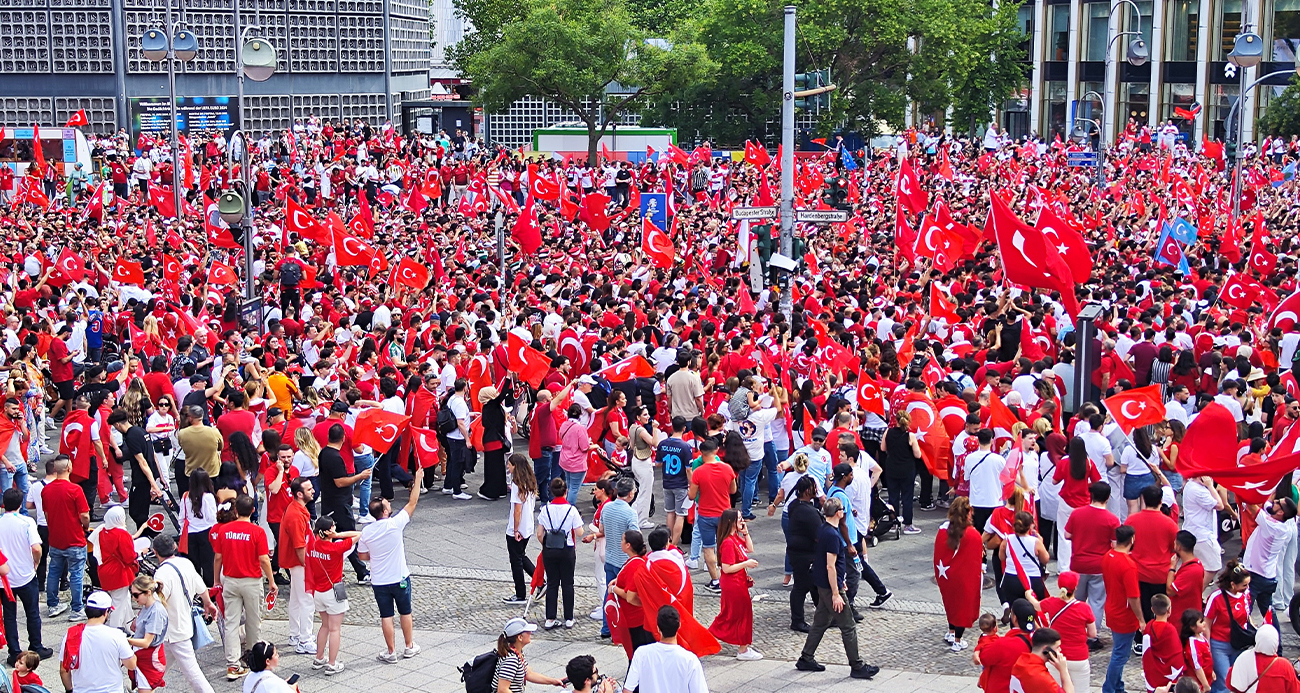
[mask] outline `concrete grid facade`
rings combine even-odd
[[[430,52],[428,0],[0,0],[0,115],[0,125],[61,125],[79,109],[86,109],[93,131],[103,133],[130,126],[129,99],[145,97],[167,99],[167,64],[149,62],[140,54],[139,40],[145,29],[165,26],[167,3],[171,5],[174,27],[192,30],[199,42],[199,56],[176,71],[176,96],[236,96],[235,51],[242,28],[255,25],[278,52],[277,73],[264,83],[245,80],[244,127],[253,132],[287,128],[295,119],[314,114],[330,119],[363,118],[378,126],[388,119],[400,124],[401,101],[428,98]]]
[[[1000,122],[1013,136],[1035,131],[1048,139],[1067,136],[1074,114],[1102,121],[1109,142],[1132,118],[1141,123],[1161,124],[1171,119],[1187,137],[1198,143],[1203,136],[1224,139],[1224,121],[1243,84],[1267,73],[1291,68],[1300,45],[1300,0],[1136,0],[1142,19],[1124,2],[1072,0],[1030,0],[1019,9],[1019,25],[1031,38],[1025,45],[1032,66],[1028,89],[1004,107]],[[1230,76],[1226,57],[1244,23],[1264,39],[1264,63]],[[1275,78],[1248,93],[1243,104],[1243,138],[1255,138],[1254,120],[1287,83],[1287,77]],[[1107,42],[1120,31],[1138,31],[1147,44],[1151,59],[1140,68],[1124,62],[1124,48],[1133,35],[1115,40],[1107,63]],[[1202,105],[1201,114],[1193,123],[1173,117],[1175,107],[1190,108],[1194,102]],[[1099,111],[1097,99],[1083,99],[1091,89],[1104,97],[1104,108]]]

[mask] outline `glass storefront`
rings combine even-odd
[[[1210,89],[1210,96],[1209,103],[1205,105],[1208,109],[1209,125],[1214,138],[1225,140],[1225,122],[1229,111],[1239,92],[1239,84],[1211,84]]]
[[[1058,134],[1064,139],[1066,135],[1067,104],[1066,99],[1067,88],[1065,82],[1044,82],[1041,118],[1042,124],[1041,128],[1044,139],[1051,140]]]
[[[1140,126],[1149,122],[1150,83],[1122,83],[1120,87],[1120,121],[1124,126],[1131,118]]]
[[[1272,60],[1276,62],[1294,62],[1297,54],[1300,50],[1300,0],[1274,0],[1273,5],[1272,38]]]
[[[1170,120],[1177,126],[1181,132],[1190,134],[1193,130],[1193,121],[1180,118],[1174,115],[1175,108],[1190,109],[1195,99],[1195,84],[1166,84],[1162,86],[1163,91],[1160,108],[1160,124]]]
[[[1165,29],[1164,44],[1164,59],[1168,61],[1197,61],[1198,45],[1199,14],[1200,4],[1199,0],[1166,0],[1169,14]],[[1300,0],[1293,0],[1299,4]]]
[[[1227,54],[1232,50],[1234,37],[1238,34],[1241,24],[1242,0],[1219,0],[1217,4],[1219,13],[1219,20],[1216,30],[1216,40],[1211,59],[1217,61],[1225,61]]]

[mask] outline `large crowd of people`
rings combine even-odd
[[[836,626],[855,679],[877,674],[859,649],[856,623],[893,596],[867,559],[880,537],[919,541],[918,511],[948,511],[934,539],[934,575],[949,623],[941,637],[954,653],[971,648],[987,693],[1088,688],[1090,651],[1111,648],[1103,691],[1122,691],[1125,667],[1136,652],[1149,689],[1300,691],[1291,664],[1277,661],[1278,631],[1295,593],[1299,389],[1295,143],[1268,140],[1245,160],[1235,189],[1220,146],[1151,138],[1132,123],[1106,155],[1102,179],[1067,162],[1078,143],[907,130],[892,147],[853,151],[840,139],[794,157],[796,206],[847,210],[847,223],[795,224],[794,272],[779,269],[777,225],[731,219],[733,208],[775,205],[782,158],[754,142],[735,154],[674,146],[640,156],[541,155],[486,145],[465,133],[425,135],[313,117],[251,142],[251,171],[241,171],[222,133],[190,133],[177,171],[165,137],[91,136],[94,165],[67,178],[34,165],[25,179],[0,178],[0,291],[6,320],[0,345],[7,400],[0,421],[4,630],[11,666],[54,653],[41,639],[40,620],[69,615],[60,668],[68,687],[114,693],[88,684],[125,665],[139,689],[161,687],[164,670],[178,669],[196,691],[211,691],[193,653],[210,639],[203,617],[217,618],[229,679],[278,692],[279,647],[313,656],[313,668],[335,675],[347,598],[345,563],[373,593],[383,624],[382,663],[415,657],[411,582],[402,535],[426,492],[463,502],[504,500],[513,604],[544,593],[545,631],[588,616],[629,655],[628,688],[707,691],[697,657],[722,652],[755,661],[751,523],[781,514],[791,629],[808,635],[795,667],[815,672],[823,633]],[[560,681],[528,669],[522,651],[539,625],[512,619],[495,651],[494,691]],[[277,599],[288,605],[289,642],[260,641],[260,618]],[[251,197],[252,223],[222,222],[216,199],[234,188]],[[575,574],[593,574],[601,609],[574,615]],[[695,620],[695,572],[722,605],[711,625]],[[572,661],[568,678],[577,690],[605,690],[590,661]],[[666,222],[642,217],[642,198],[664,194]],[[150,544],[160,565],[142,575],[136,545]],[[164,506],[178,516],[178,535],[150,519]],[[1001,613],[983,613],[981,594],[994,589]],[[29,634],[24,651],[15,615],[21,600]]]

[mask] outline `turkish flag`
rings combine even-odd
[[[370,265],[372,259],[375,254],[375,249],[363,241],[355,237],[339,231],[335,229],[333,234],[335,255],[337,264],[341,267],[350,266],[363,266]]]
[[[84,127],[89,125],[88,119],[84,109],[80,109],[68,119],[65,125],[66,128],[79,127]]]
[[[1231,412],[1221,404],[1212,402],[1204,407],[1187,429],[1182,443],[1179,447],[1180,453],[1176,462],[1177,471],[1184,476],[1196,476],[1195,470],[1214,469],[1232,469],[1237,467],[1237,427]]]
[[[949,525],[945,522],[937,531],[932,554],[934,574],[948,620],[960,623],[973,623],[980,615],[983,550],[980,530],[968,525],[954,550],[948,538]]]
[[[168,254],[163,254],[161,258],[162,262],[163,274],[164,279],[175,282],[179,282],[181,273],[182,265],[178,259]]]
[[[175,218],[176,214],[175,203],[171,189],[161,185],[149,186],[149,204],[155,207],[160,215],[166,217]]]
[[[392,280],[394,284],[407,286],[422,291],[428,282],[428,269],[422,265],[404,256],[398,263],[394,269]]]
[[[746,139],[744,160],[748,163],[762,167],[769,165],[771,160],[764,146],[760,143],[752,143]]]
[[[503,191],[498,186],[494,186],[488,189],[492,195],[501,205],[507,214],[520,214],[521,208],[512,195]]]
[[[81,216],[81,221],[85,221],[91,218],[94,218],[99,221],[103,222],[103,195],[106,181],[101,181],[91,193],[87,200],[86,207]]]
[[[948,479],[949,460],[951,453],[951,443],[935,405],[927,395],[909,392],[903,403],[903,408],[911,418],[909,429],[912,433],[916,434],[926,466],[936,478],[943,480]]]
[[[1272,455],[1263,462],[1240,467],[1222,468],[1206,468],[1190,465],[1183,467],[1181,454],[1178,465],[1180,473],[1211,477],[1218,483],[1235,493],[1239,501],[1252,504],[1261,504],[1267,502],[1282,479],[1292,474],[1300,465],[1300,454],[1293,453],[1284,455]]]
[[[767,174],[767,169],[760,170],[760,181],[757,190],[757,197],[755,202],[757,206],[774,206],[775,202]]]
[[[305,209],[290,198],[286,198],[285,215],[285,232],[295,232],[302,238],[314,240],[322,242],[329,238],[326,230],[319,221]]]
[[[581,208],[579,212],[579,218],[595,231],[603,232],[609,228],[610,220],[606,211],[611,200],[609,196],[602,193],[592,193],[583,197]]]
[[[1051,245],[1055,246],[1060,256],[1064,259],[1070,270],[1073,280],[1076,284],[1085,283],[1089,280],[1093,267],[1093,260],[1083,236],[1064,220],[1049,206],[1043,206],[1038,217],[1035,227]]]
[[[369,408],[359,414],[354,427],[353,443],[358,445],[363,444],[368,445],[380,454],[386,453],[399,438],[410,422],[411,417],[387,411],[380,408]]]
[[[1250,268],[1254,270],[1262,277],[1267,278],[1274,272],[1277,262],[1277,256],[1261,245],[1252,247],[1249,263]]]
[[[428,205],[428,203],[419,187],[420,186],[412,186],[409,193],[403,201],[403,205],[414,214],[418,216]]]
[[[440,463],[438,453],[440,448],[436,432],[432,430],[410,426],[413,441],[412,448],[421,467],[427,469]]]
[[[675,257],[675,247],[664,231],[660,229],[647,217],[642,220],[642,250],[656,267],[667,268],[672,267]]]
[[[652,378],[655,374],[654,368],[642,355],[634,354],[603,369],[597,373],[611,383],[623,382],[635,378]]]
[[[114,267],[112,275],[112,280],[121,283],[143,286],[144,280],[143,272],[140,263],[124,259],[119,259]]]
[[[904,213],[904,207],[901,203],[895,206],[895,239],[899,254],[910,263],[914,263],[916,259],[915,247],[918,241],[919,236],[917,231],[910,226]]]
[[[742,285],[738,287],[737,304],[737,313],[743,315],[753,315],[757,313],[756,307],[750,295],[749,289]]]
[[[955,310],[955,303],[951,302],[938,288],[932,281],[930,293],[930,313],[931,317],[938,318],[942,317],[951,325],[955,324],[960,320]]]
[[[1061,292],[1063,305],[1072,316],[1079,312],[1074,290],[1073,272],[1057,249],[1041,231],[1029,226],[1017,217],[997,193],[991,195],[991,211],[989,218],[1000,253],[1006,278],[1010,282],[1034,288],[1054,289]]]
[[[232,285],[238,282],[237,274],[228,266],[220,262],[213,262],[209,272],[208,283],[214,285]]]
[[[529,383],[534,389],[539,388],[550,369],[550,360],[544,353],[534,349],[517,334],[510,332],[507,337],[508,371],[519,375],[521,379]]]
[[[40,129],[39,125],[33,125],[33,148],[34,158],[43,174],[46,165],[46,161],[41,142],[40,135]]]
[[[560,185],[541,173],[535,164],[530,164],[528,168],[529,178],[529,193],[535,198],[555,202],[559,200],[560,196]]]
[[[683,150],[670,143],[667,148],[670,162],[685,166],[689,164],[690,156]]]
[[[526,204],[511,229],[511,237],[519,244],[521,251],[528,255],[535,254],[542,243],[542,239],[536,213],[534,197],[530,195],[526,199]]]
[[[204,229],[210,244],[217,247],[236,249],[241,248],[241,244],[236,242],[235,238],[230,231],[230,225],[221,219],[217,203],[212,201],[205,209],[204,220]]]
[[[859,371],[856,392],[858,404],[864,411],[872,412],[883,418],[886,412],[884,395],[879,386],[874,380],[865,375],[865,371]]]
[[[1161,394],[1161,385],[1149,385],[1149,386],[1127,390],[1102,401],[1112,417],[1126,435],[1131,435],[1136,428],[1157,423],[1165,419],[1165,409]]]
[[[347,224],[347,229],[353,234],[359,237],[368,239],[373,237],[373,225],[361,213],[357,213]],[[364,195],[361,195],[362,199],[364,199]]]
[[[1284,333],[1293,331],[1300,320],[1300,290],[1280,302],[1270,316],[1268,324],[1269,329],[1280,328]]]
[[[1015,415],[996,394],[991,393],[989,400],[990,413],[987,427],[994,431],[995,441],[995,448],[1000,449],[1004,441],[1013,441],[1012,429],[1019,420]]]
[[[55,263],[55,267],[60,275],[70,281],[75,282],[79,282],[83,280],[85,273],[85,261],[79,256],[68,248],[64,248],[58,257]]]
[[[967,233],[964,226],[955,223],[944,200],[939,200],[932,212],[927,213],[923,219],[920,232],[915,238],[915,254],[933,259],[935,268],[945,272],[954,268],[957,262],[967,251],[965,237]],[[971,246],[978,245],[978,237]]]
[[[1249,309],[1257,299],[1258,294],[1256,281],[1243,274],[1238,273],[1229,277],[1219,294],[1220,301],[1227,304],[1243,310]]]
[[[911,164],[910,159],[904,158],[900,165],[896,186],[896,192],[899,204],[907,208],[914,214],[923,214],[928,207],[928,194],[921,186],[917,175]]]

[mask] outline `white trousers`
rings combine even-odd
[[[194,693],[215,693],[198,664],[191,640],[187,639],[176,642],[166,642],[165,647],[167,661],[166,666],[167,672],[179,671],[185,678]]]
[[[649,520],[651,501],[653,495],[654,475],[652,459],[640,460],[631,455],[631,468],[639,486],[636,496],[633,503],[633,508],[637,514],[639,523],[644,523]]]
[[[303,642],[313,641],[313,596],[306,590],[305,579],[305,568],[301,566],[289,568],[291,585],[287,607],[289,622],[289,633],[292,641]]]

